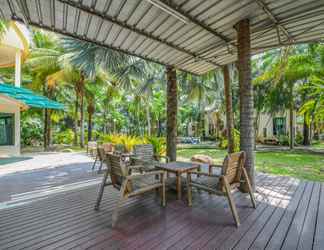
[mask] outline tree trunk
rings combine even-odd
[[[85,131],[84,126],[84,103],[85,83],[85,79],[83,73],[81,72],[80,80],[78,85],[78,89],[80,96],[80,147],[83,148],[84,148],[84,135]]]
[[[223,67],[224,87],[225,100],[226,108],[226,126],[228,142],[228,153],[233,153],[235,149],[234,134],[234,123],[232,105],[232,96],[230,82],[230,78],[228,65],[224,65]]]
[[[84,148],[84,131],[85,133],[84,128],[84,93],[81,93],[80,100],[80,147],[83,148]]]
[[[170,159],[171,161],[175,161],[176,159],[176,148],[177,126],[177,91],[176,72],[175,68],[170,66],[166,66],[167,84],[167,136],[166,134],[167,142],[167,155]]]
[[[73,129],[74,135],[74,145],[77,146],[78,142],[78,114],[79,104],[79,100],[78,100],[79,98],[77,92],[76,95],[75,107],[74,120],[74,125]]]
[[[52,138],[51,134],[52,136],[51,129],[52,126],[51,121],[51,116],[52,110],[48,109],[47,110],[48,113],[47,118],[47,125],[48,123],[47,128],[46,136],[47,138],[47,149],[49,149],[49,148],[52,144]]]
[[[147,126],[147,135],[150,136],[151,136],[151,122],[150,109],[148,104],[144,105],[146,106],[145,108],[146,112]]]
[[[44,109],[44,122],[43,137],[43,144],[45,145],[43,145],[45,152],[48,148],[48,142],[47,138],[48,139],[47,135],[48,125],[48,109]]]
[[[303,132],[303,145],[307,146],[310,145],[310,127],[308,123],[307,125],[306,118],[306,114],[304,114]]]
[[[88,142],[91,141],[92,141],[92,114],[90,111],[88,114]]]
[[[244,151],[246,155],[245,167],[248,173],[253,188],[255,188],[255,178],[254,155],[254,145],[255,141],[254,128],[254,116],[253,93],[253,88],[251,80],[251,55],[250,32],[250,27],[248,19],[243,19],[236,25],[237,31],[238,57],[239,85],[240,97],[240,150]],[[247,191],[246,184],[243,184],[241,188],[243,191]]]
[[[289,142],[290,149],[294,149],[295,136],[294,129],[294,121],[293,123],[294,110],[292,106],[291,106],[289,110],[289,125],[290,129],[289,133],[290,137],[290,144]]]
[[[294,105],[293,92],[293,88],[291,85],[290,90],[290,99],[289,116],[289,121],[290,133],[289,131],[290,139],[290,149],[294,149],[295,139],[294,122]]]

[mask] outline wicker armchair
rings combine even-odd
[[[164,207],[166,202],[165,193],[165,176],[164,171],[154,171],[146,173],[136,174],[132,174],[133,170],[137,170],[144,167],[142,166],[131,166],[125,163],[121,158],[121,156],[111,154],[107,156],[107,160],[106,160],[108,168],[104,176],[102,183],[100,187],[98,196],[97,201],[94,209],[98,211],[104,190],[107,185],[111,185],[115,188],[120,191],[120,197],[113,212],[112,219],[112,226],[115,226],[118,218],[118,211],[123,202],[127,199],[135,196],[143,194],[150,191],[156,190],[160,190],[161,196],[161,203]],[[110,181],[107,180],[110,174]],[[157,175],[160,178],[156,178]]]
[[[232,190],[238,188],[242,182],[246,182],[245,183],[248,189],[253,207],[256,208],[256,204],[254,196],[248,175],[244,167],[245,159],[245,152],[236,153],[230,154],[226,157],[222,166],[212,165],[210,166],[215,167],[222,167],[221,175],[216,175],[211,173],[195,172],[190,172],[187,176],[187,180],[188,202],[189,206],[192,206],[192,187],[209,192],[211,194],[226,196],[229,202],[230,207],[235,221],[237,226],[239,226],[240,222],[232,194]],[[192,179],[193,174],[201,176],[198,178]]]

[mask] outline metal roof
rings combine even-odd
[[[28,89],[20,87],[16,87],[12,85],[8,84],[0,84],[0,94],[3,94],[9,97],[17,100],[31,107],[39,108],[58,109],[64,109],[64,105],[55,101],[53,101],[43,96],[38,95],[36,94],[32,91]]]
[[[183,70],[198,74],[202,74],[218,66],[235,61],[237,53],[235,24],[242,19],[249,18],[251,26],[251,42],[253,54],[275,47],[286,45],[293,43],[317,42],[324,38],[324,0],[175,0],[171,1],[153,0],[14,0],[0,0],[0,17],[7,19],[14,19],[23,20],[30,24],[121,51],[146,59],[166,65],[171,65]],[[163,6],[167,6],[167,10],[158,5],[151,3],[162,2]]]

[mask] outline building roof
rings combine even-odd
[[[7,19],[23,20],[27,23],[76,38],[120,51],[166,65],[172,65],[179,69],[198,74],[202,74],[219,66],[236,61],[237,51],[235,24],[242,19],[249,18],[251,26],[251,37],[252,55],[268,49],[291,44],[315,42],[321,41],[324,37],[324,0],[186,0],[175,0],[169,1],[163,0],[46,0],[14,1],[0,0],[1,9],[0,16]]]
[[[0,84],[0,95],[4,95],[8,97],[16,100],[29,106],[30,107],[40,108],[57,109],[64,109],[64,105],[55,101],[53,101],[43,96],[38,95],[32,91],[28,89],[20,87],[16,87],[12,85],[6,84]]]

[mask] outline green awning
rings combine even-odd
[[[3,94],[9,97],[17,100],[22,102],[31,107],[39,108],[58,109],[64,109],[64,105],[55,101],[53,101],[43,96],[41,96],[28,89],[20,87],[16,87],[12,85],[6,84],[0,84],[0,94]]]

